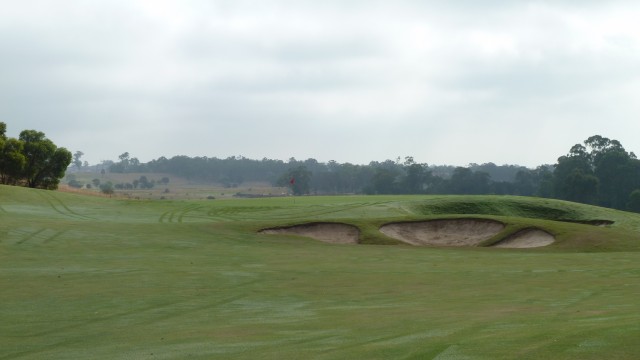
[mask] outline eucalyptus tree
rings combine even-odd
[[[606,138],[595,134],[584,141],[584,145],[578,143],[572,147],[568,155],[559,158],[554,173],[555,195],[562,199],[590,203],[621,209],[626,208],[632,192],[640,187],[640,162],[633,152],[627,152],[619,141]]]
[[[15,138],[7,138],[1,139],[0,137],[0,183],[7,185],[16,185],[20,183],[26,162],[26,158],[23,152],[24,144]]]
[[[71,161],[71,153],[64,148],[59,148],[50,140],[45,137],[44,133],[33,130],[23,130],[18,139],[6,137],[6,124],[0,121],[0,183],[12,185],[24,185],[35,188],[55,189]]]
[[[19,136],[19,140],[24,144],[23,151],[26,161],[22,174],[28,187],[35,188],[53,189],[57,188],[60,180],[64,175],[67,168],[72,160],[72,153],[63,147],[58,147],[50,140],[46,138],[44,133],[33,130],[23,130]]]

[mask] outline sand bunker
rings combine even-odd
[[[359,237],[359,230],[357,227],[350,225],[338,223],[311,223],[286,227],[260,230],[260,233],[269,234],[275,234],[298,235],[308,237],[325,242],[337,244],[357,244]]]
[[[508,248],[528,248],[541,247],[549,245],[555,241],[555,237],[549,233],[539,229],[531,228],[520,231],[493,245],[493,247]]]
[[[504,229],[505,225],[497,221],[482,219],[444,219],[419,222],[394,223],[385,225],[380,228],[381,232],[388,236],[407,243],[414,245],[451,246],[475,246],[497,234]]]

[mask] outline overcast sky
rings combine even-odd
[[[295,0],[164,1],[154,0],[64,1],[0,0],[0,121],[7,122],[10,137],[27,128],[42,131],[59,146],[85,153],[84,159],[93,164],[107,159],[114,160],[125,151],[144,162],[163,156],[179,155],[221,157],[242,155],[249,158],[298,159],[362,163],[412,155],[419,163],[463,165],[488,162],[534,166],[551,162],[594,133],[620,140],[628,151],[640,151],[640,2],[573,0],[540,1],[474,0],[423,1]]]

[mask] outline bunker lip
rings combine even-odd
[[[591,220],[563,220],[565,219],[559,221],[574,223],[589,225],[598,226],[600,227],[614,225],[615,221],[599,219]]]
[[[491,245],[491,247],[506,248],[531,248],[547,246],[555,242],[555,237],[548,232],[538,228],[528,228],[519,231],[498,242]]]
[[[290,226],[276,227],[259,230],[260,234],[273,234],[296,235],[312,238],[321,241],[334,244],[358,244],[360,232],[356,226],[342,223],[330,222],[314,222]]]
[[[473,246],[477,246],[483,242],[491,238],[500,232],[505,228],[505,224],[496,220],[477,218],[457,218],[455,219],[441,219],[410,222],[396,222],[383,225],[379,230],[384,234],[390,237],[412,245],[423,246],[452,246],[456,247]]]

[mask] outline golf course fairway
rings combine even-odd
[[[640,215],[557,200],[508,196],[357,196],[173,201],[161,200],[122,200],[4,186],[0,186],[0,359],[534,359],[638,359],[640,345]],[[439,241],[462,227],[469,233],[479,223],[485,232],[481,238],[456,243]],[[302,230],[343,232],[351,237],[337,243],[308,236]],[[511,243],[539,245],[508,247]],[[287,233],[281,229],[296,229],[297,233]]]

